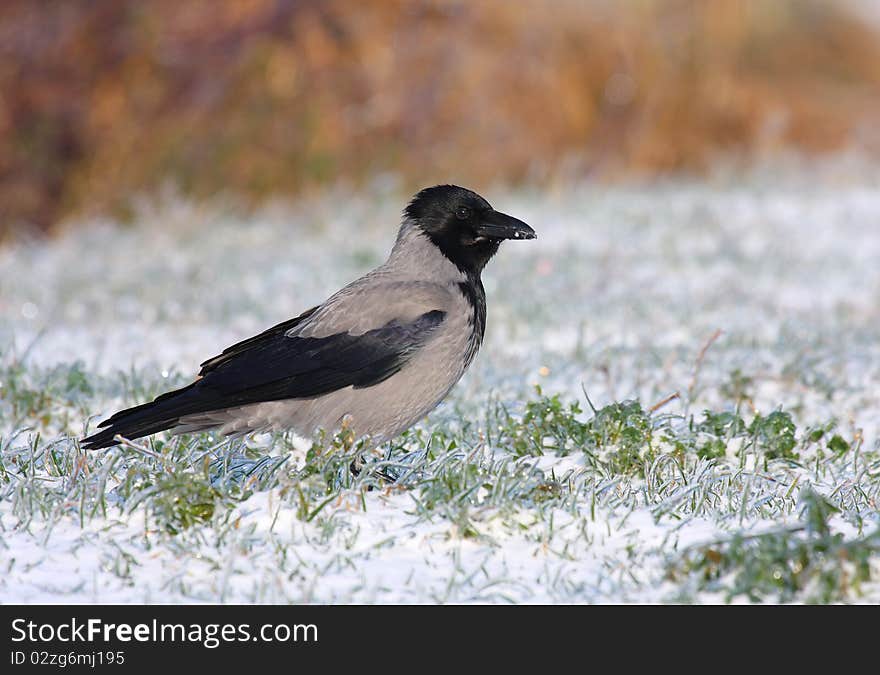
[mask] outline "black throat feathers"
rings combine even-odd
[[[479,275],[468,274],[468,279],[458,283],[459,288],[471,307],[471,314],[469,321],[474,333],[475,344],[479,346],[482,342],[485,330],[486,320],[486,304],[485,291]]]

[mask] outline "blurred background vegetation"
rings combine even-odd
[[[802,0],[463,1],[387,0],[376,2],[329,0],[4,0],[0,5],[0,237],[29,228],[46,233],[69,217],[105,214],[124,218],[134,197],[168,185],[197,199],[226,193],[253,205],[270,196],[296,195],[342,179],[357,183],[384,171],[400,176],[407,187],[451,179],[479,187],[498,182],[544,182],[585,175],[604,179],[706,170],[719,156],[746,163],[782,149],[814,154],[855,146],[871,154],[880,151],[880,32],[869,2]]]

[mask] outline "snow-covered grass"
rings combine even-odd
[[[389,186],[353,196],[341,189],[296,205],[270,207],[246,219],[230,209],[171,201],[140,211],[135,228],[94,222],[46,242],[20,243],[0,253],[0,602],[557,602],[880,601],[880,517],[880,169],[843,169],[766,171],[704,182],[490,192],[489,201],[535,226],[539,240],[505,245],[484,276],[490,308],[486,343],[472,368],[445,404],[352,477],[347,467],[357,449],[344,437],[319,454],[304,440],[278,434],[230,442],[210,435],[155,438],[99,452],[82,452],[75,439],[106,415],[190,380],[200,361],[236,341],[308,307],[384,258],[405,197]]]

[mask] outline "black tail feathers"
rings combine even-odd
[[[181,416],[197,411],[193,408],[192,389],[196,382],[186,387],[161,395],[151,402],[120,411],[97,425],[103,429],[81,440],[81,448],[88,450],[100,449],[114,446],[120,442],[114,439],[118,436],[133,440],[175,427]]]

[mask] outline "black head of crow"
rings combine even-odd
[[[405,209],[405,216],[416,222],[443,254],[465,272],[479,274],[498,249],[501,242],[506,239],[532,239],[536,237],[534,230],[522,221],[494,210],[485,199],[473,191],[453,185],[440,185],[420,190]]]
[[[343,427],[374,446],[391,439],[412,425],[442,401],[470,364],[483,339],[486,317],[485,293],[479,275],[505,239],[533,239],[536,233],[522,221],[494,210],[484,198],[469,190],[451,185],[440,185],[420,191],[406,207],[394,247],[385,263],[332,295],[324,302],[249,339],[241,341],[202,363],[198,378],[187,387],[161,395],[153,401],[117,413],[99,424],[100,431],[83,440],[83,447],[90,449],[114,446],[120,437],[134,439],[165,430],[182,433],[214,429],[231,436],[254,432],[289,429],[305,437],[314,437],[320,430],[331,434]]]

